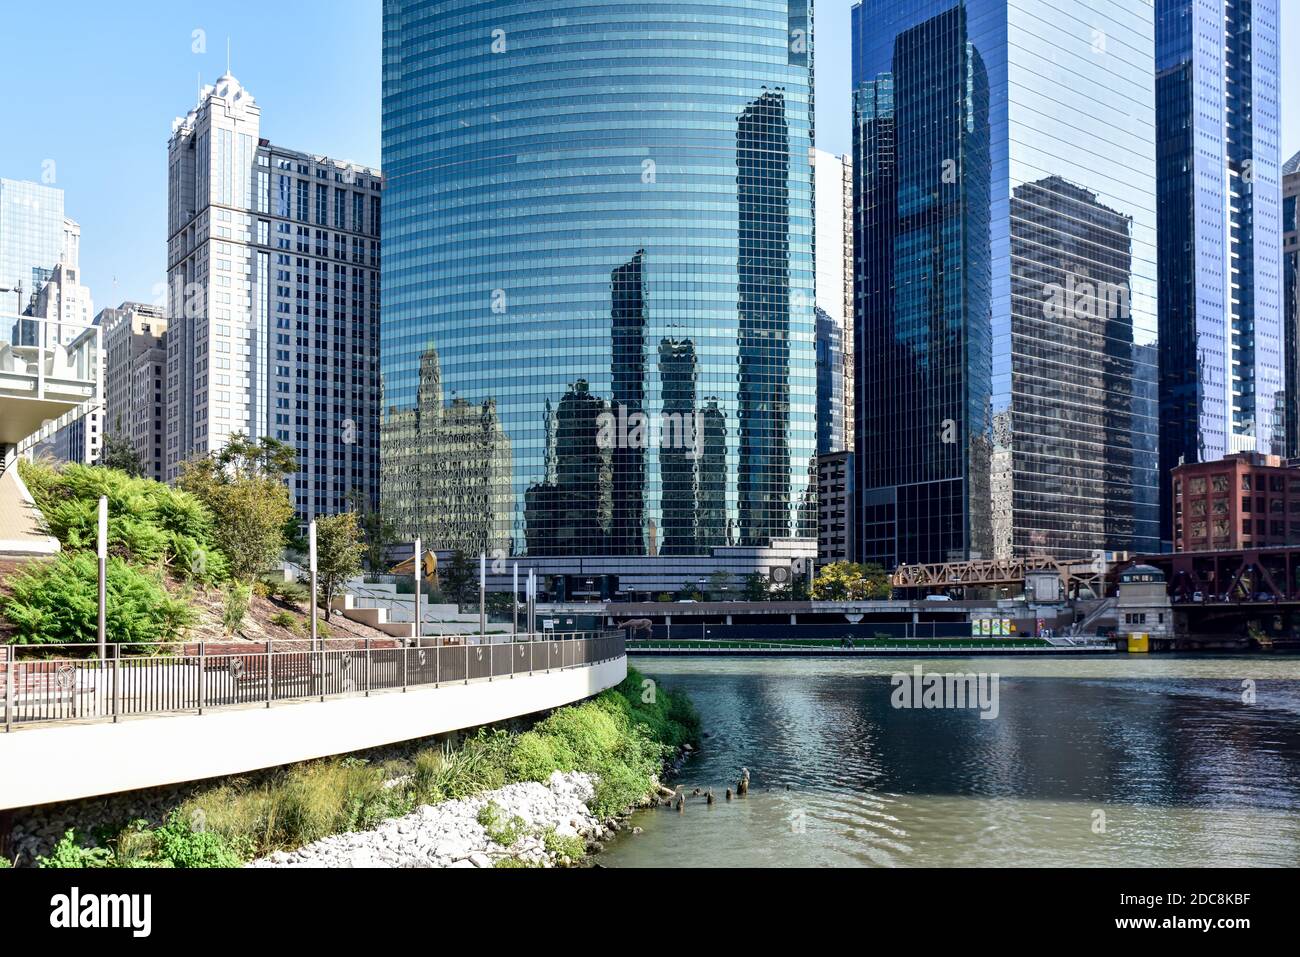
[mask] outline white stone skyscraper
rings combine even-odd
[[[380,171],[276,146],[261,137],[260,110],[252,95],[229,73],[201,91],[198,106],[174,122],[169,146],[168,299],[165,472],[174,479],[184,459],[217,451],[234,435],[271,436],[296,448],[299,468],[291,480],[299,519],[346,510],[353,499],[373,505],[377,489],[377,454]]]

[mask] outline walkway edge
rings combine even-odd
[[[627,658],[623,657],[589,666],[532,675],[429,688],[281,704],[269,709],[254,707],[134,719],[116,723],[95,723],[29,728],[0,736],[0,810],[44,804],[234,774],[379,746],[501,721],[577,702],[618,684],[627,676]]]

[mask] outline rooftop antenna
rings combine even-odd
[[[226,72],[229,76],[231,72],[231,41],[229,35],[227,38],[227,68]]]

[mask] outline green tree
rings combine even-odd
[[[472,561],[463,551],[457,550],[453,555],[445,570],[440,569],[439,577],[442,593],[459,605],[477,604],[477,572]]]
[[[742,592],[745,601],[770,601],[770,584],[766,576],[759,572],[752,572],[745,577]]]
[[[120,416],[113,432],[105,435],[100,464],[107,468],[121,471],[133,478],[142,478],[144,473],[139,454],[130,439],[121,432]]]
[[[318,584],[327,620],[331,616],[331,599],[345,582],[359,573],[364,549],[357,517],[353,511],[319,517],[316,519]]]
[[[728,591],[731,584],[731,575],[725,571],[720,569],[715,571],[709,576],[708,585],[708,597],[715,600],[720,600]]]
[[[366,562],[369,572],[373,575],[382,573],[384,564],[384,554],[387,546],[396,541],[396,527],[379,509],[372,509],[360,494],[355,489],[348,497],[357,515],[358,523],[363,538]]]
[[[888,599],[892,592],[892,587],[888,573],[878,563],[861,564],[849,562],[835,562],[822,567],[812,587],[812,596],[815,600],[832,601],[855,601]]]
[[[202,501],[217,519],[213,532],[222,551],[227,557],[232,578],[248,583],[278,559],[285,545],[285,526],[295,515],[285,477],[294,467],[293,449],[272,439],[250,442],[237,433],[228,446],[214,455],[193,458],[182,464],[179,486]]]

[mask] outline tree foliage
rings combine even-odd
[[[132,477],[119,470],[76,464],[57,466],[42,462],[20,464],[21,473],[51,533],[69,551],[96,548],[98,531],[98,499],[108,497],[108,548],[110,556],[120,557],[133,564],[163,567],[178,577],[207,582],[221,580],[227,573],[226,560],[218,545],[212,513],[197,497],[159,482]]]
[[[471,559],[462,551],[457,550],[452,556],[446,567],[440,570],[439,578],[441,591],[445,597],[460,605],[477,604],[477,572]]]
[[[92,552],[64,553],[51,561],[31,565],[8,580],[9,595],[0,598],[0,610],[15,627],[20,644],[96,643],[98,630],[98,560]],[[160,576],[131,566],[120,557],[110,557],[106,567],[106,640],[135,646],[175,640],[183,628],[195,620],[194,612],[183,602],[172,598],[164,588]]]
[[[118,430],[104,436],[104,445],[100,463],[106,468],[120,471],[134,478],[142,478],[144,473],[139,454],[131,440]]]
[[[362,496],[354,491],[349,497],[357,516],[357,522],[364,544],[366,565],[371,574],[378,574],[384,571],[384,557],[385,549],[396,540],[396,526],[378,509],[372,509]]]
[[[889,573],[878,563],[863,564],[848,562],[835,562],[822,567],[812,586],[812,596],[815,600],[834,601],[882,600],[891,597],[892,589]]]
[[[347,580],[356,576],[361,570],[361,561],[364,550],[356,514],[352,511],[320,517],[316,519],[318,584],[327,620],[331,613],[330,604],[336,593]]]
[[[249,582],[278,559],[285,545],[285,525],[293,519],[294,509],[284,477],[296,467],[292,448],[269,437],[253,443],[237,433],[227,446],[214,455],[195,458],[183,463],[179,485],[206,505],[211,512],[221,517],[213,532],[228,561],[231,576],[242,582]]]

